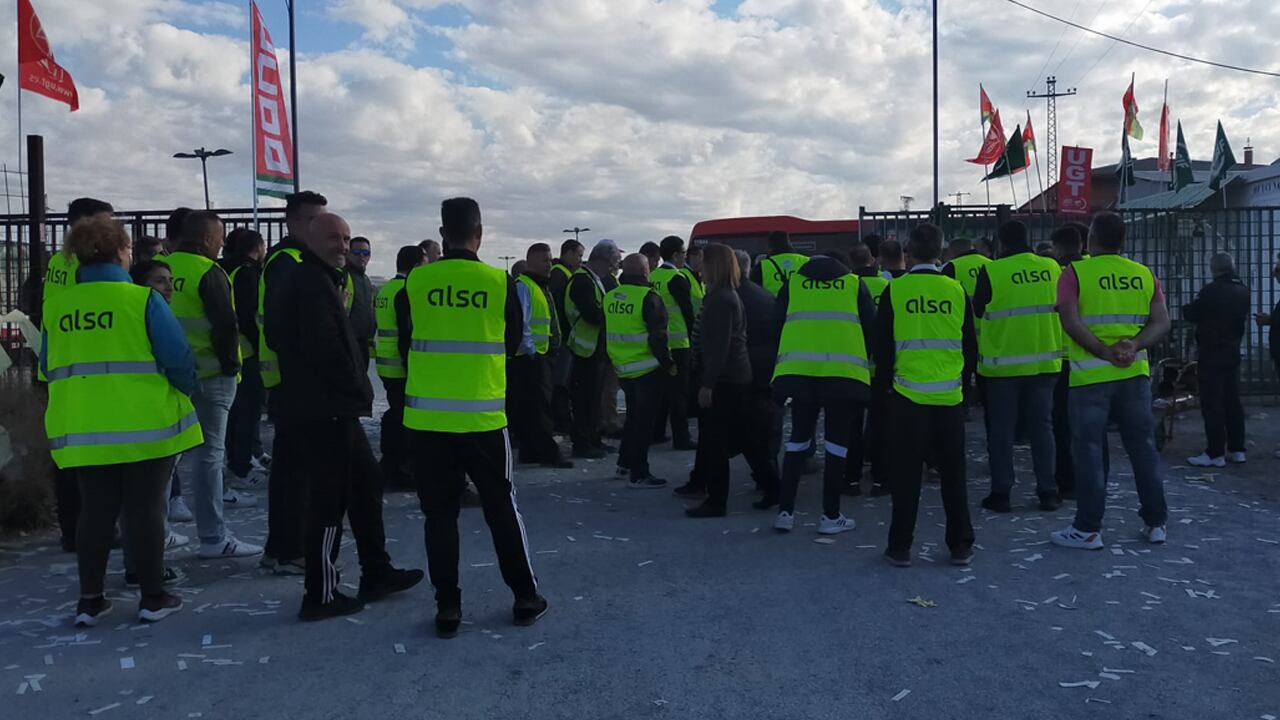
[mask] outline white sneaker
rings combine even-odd
[[[254,490],[262,488],[266,486],[268,476],[266,472],[253,467],[246,476],[239,476],[228,468],[224,470],[224,485],[235,489],[246,490]]]
[[[1243,464],[1247,462],[1246,452],[1242,451],[1237,452],[1228,452],[1226,458],[1228,462],[1239,464]]]
[[[171,522],[190,522],[194,520],[194,516],[182,496],[177,496],[169,500],[168,513],[168,520]]]
[[[1164,544],[1167,540],[1167,530],[1165,526],[1152,527],[1148,526],[1143,528],[1140,535],[1151,544]]]
[[[1187,459],[1187,463],[1192,466],[1199,467],[1212,467],[1221,468],[1226,466],[1226,460],[1222,457],[1211,458],[1205,453]]]
[[[222,542],[211,544],[202,544],[198,552],[199,557],[206,559],[251,557],[259,555],[264,551],[262,547],[241,541],[231,536],[227,536]]]
[[[253,457],[250,462],[252,468],[262,471],[264,474],[269,472],[272,462],[272,458],[270,454],[264,452],[260,455]]]
[[[820,519],[818,533],[822,535],[833,535],[854,530],[856,526],[855,521],[840,514],[837,518],[832,518],[822,515]]]
[[[251,495],[239,493],[234,490],[228,489],[224,491],[223,498],[224,507],[230,509],[237,509],[255,507],[258,503],[257,498]]]
[[[1100,532],[1085,533],[1072,527],[1051,533],[1051,542],[1060,546],[1077,549],[1095,550],[1104,548],[1103,540]]]
[[[184,546],[190,543],[190,539],[188,536],[171,531],[170,531],[166,539],[165,545],[165,549],[168,550]]]
[[[784,511],[780,511],[775,518],[774,529],[779,532],[790,532],[794,527],[794,514]]]

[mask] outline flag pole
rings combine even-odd
[[[939,129],[938,90],[938,0],[933,0],[932,24],[933,40],[933,55],[932,59],[933,81],[933,201],[931,210],[936,210],[939,202]]]
[[[256,167],[258,155],[257,134],[256,89],[253,85],[253,80],[256,58],[251,57],[251,67],[250,74],[251,90],[250,97],[251,121],[250,125],[252,154],[250,169],[252,203],[253,213],[253,223],[255,231],[260,231],[259,214],[259,202],[256,184]],[[253,30],[254,24],[254,0],[248,0],[249,4],[250,20],[249,24],[250,32],[250,46],[252,55],[254,44]]]
[[[985,145],[986,129],[987,122],[983,113],[981,99],[983,92],[982,84],[980,82],[980,125],[982,129],[982,135]],[[989,208],[991,204],[990,189],[989,182],[983,182],[986,190],[987,206]],[[984,162],[984,177],[990,174],[990,165]]]
[[[22,95],[21,64],[19,60],[17,65],[18,75],[18,81],[15,85],[17,94],[17,129],[18,151],[18,168],[20,187],[22,187],[21,183],[23,170],[23,152],[24,146],[22,112]],[[26,213],[25,196],[20,189],[20,195],[23,199],[23,212]],[[21,46],[21,39],[17,44]]]
[[[1006,141],[1003,151],[1011,189],[1013,209],[1017,210],[1016,193],[1016,187],[1013,180],[1013,171],[1008,154],[1008,144]],[[1015,130],[1019,135],[1020,140],[1021,128],[1016,126]],[[1024,160],[1025,158],[1025,148],[1024,150]]]
[[[1159,131],[1162,136],[1167,138],[1167,99],[1168,79],[1166,78],[1164,85],[1164,96],[1162,104],[1160,127]],[[1172,187],[1173,181],[1173,163],[1169,161],[1167,157],[1161,158],[1161,162],[1169,162],[1170,184]]]
[[[295,194],[300,191],[300,175],[298,162],[299,158],[297,108],[296,54],[295,17],[295,0],[286,0],[288,13],[289,31],[290,69],[290,106],[293,161],[293,185]]]

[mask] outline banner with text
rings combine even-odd
[[[1090,214],[1090,203],[1092,179],[1092,148],[1062,146],[1061,174],[1058,186],[1058,213],[1085,215]]]
[[[255,1],[252,6],[252,42],[251,75],[253,99],[255,147],[255,186],[259,195],[282,198],[293,191],[294,169],[292,165],[293,150],[279,67],[273,42]]]

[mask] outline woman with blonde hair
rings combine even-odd
[[[96,218],[78,223],[67,236],[67,249],[79,262],[78,282],[49,300],[46,306],[41,364],[50,389],[45,421],[51,452],[59,469],[74,471],[83,501],[77,531],[80,596],[75,615],[76,626],[93,626],[113,608],[104,595],[104,579],[117,517],[122,519],[125,549],[142,587],[138,619],[153,623],[182,608],[182,599],[163,590],[167,488],[177,454],[201,444],[202,432],[189,397],[196,387],[194,359],[180,326],[166,303],[153,289],[133,284],[128,272],[131,262],[131,242],[122,225],[108,218]]]

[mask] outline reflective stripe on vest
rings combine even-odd
[[[204,302],[199,292],[199,287],[207,273],[218,273],[230,288],[230,282],[222,268],[205,256],[183,251],[173,253],[165,258],[171,269],[174,281],[174,291],[169,305],[181,325],[196,360],[198,377],[202,379],[218,376],[222,372],[221,363],[214,351],[211,333],[211,323],[205,311]],[[239,348],[237,344],[237,361],[241,360]]]
[[[957,281],[940,274],[913,272],[893,280],[889,293],[891,305],[895,346],[894,389],[905,398],[918,404],[940,406],[958,406],[963,400],[961,376],[964,367],[963,346],[966,300],[964,289]]]
[[[603,302],[606,330],[606,346],[609,357],[619,378],[627,379],[639,377],[657,369],[660,365],[649,347],[649,336],[643,313],[644,300],[652,293],[656,295],[656,291],[649,287],[633,285],[621,285],[605,294]]]
[[[544,355],[550,350],[551,326],[551,312],[550,303],[546,293],[543,289],[532,277],[522,274],[518,279],[528,290],[530,297],[530,313],[529,328],[535,347],[536,354]]]
[[[294,248],[283,248],[275,251],[269,255],[260,276],[258,292],[259,368],[264,387],[269,389],[278,386],[281,381],[281,376],[277,356],[274,350],[270,348],[265,336],[265,317],[266,281],[268,270],[273,262],[281,258],[291,261],[296,264],[301,262],[301,250]]]
[[[675,277],[689,278],[674,267],[659,267],[651,272],[650,278],[653,288],[662,299],[667,312],[668,320],[668,347],[672,349],[685,349],[690,347],[689,330],[682,311],[670,290],[670,284]],[[692,307],[692,287],[690,287],[690,299]]]
[[[408,276],[404,290],[409,302],[413,330],[408,361],[404,425],[413,430],[456,433],[487,432],[507,427],[505,411],[506,381],[505,310],[510,279],[506,273],[477,261],[461,259],[447,259],[415,268]]]
[[[762,286],[776,297],[794,274],[798,272],[808,261],[809,257],[799,253],[789,252],[791,253],[779,253],[765,258],[761,263],[761,272]]]
[[[45,427],[53,460],[61,468],[123,464],[172,456],[201,444],[203,437],[190,399],[175,389],[157,365],[145,321],[153,290],[126,282],[104,281],[76,285],[62,291],[47,306],[50,318],[95,316],[95,323],[52,322],[46,328],[49,403],[45,416]]]
[[[977,319],[979,360],[977,371],[984,377],[1022,377],[1045,374],[1058,374],[1062,368],[1063,330],[1055,308],[1060,267],[1056,261],[1027,252],[1020,252],[986,264],[984,270],[992,293],[981,317]]]
[[[850,273],[829,281],[815,281],[795,272],[788,281],[788,311],[783,327],[773,379],[785,376],[840,378],[870,384],[870,365],[858,305],[861,279]]]
[[[603,284],[584,265],[574,272],[570,282],[566,285],[564,302],[566,319],[570,327],[569,340],[568,344],[573,354],[584,358],[592,356],[598,348],[600,337],[600,326],[587,322],[582,316],[571,296],[572,278],[581,275],[586,276],[593,286],[596,302],[601,303],[604,297]]]
[[[406,377],[404,361],[400,356],[399,339],[395,305],[395,300],[405,285],[405,276],[398,275],[380,287],[373,301],[376,325],[373,356],[375,361],[375,369],[379,377],[389,379],[402,379]]]
[[[1078,308],[1083,322],[1102,343],[1109,346],[1122,340],[1136,337],[1147,321],[1155,289],[1155,277],[1147,267],[1117,255],[1097,255],[1072,263],[1071,267],[1076,274],[1079,291]],[[1119,368],[1097,357],[1068,337],[1067,341],[1071,388],[1150,375],[1149,359],[1144,351],[1128,368]]]

